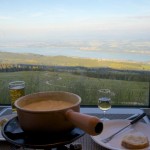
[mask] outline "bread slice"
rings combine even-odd
[[[145,148],[149,146],[149,141],[147,136],[140,134],[135,134],[131,133],[133,134],[128,134],[123,137],[121,144],[122,146],[128,149],[135,149],[133,150],[137,149],[141,149]]]

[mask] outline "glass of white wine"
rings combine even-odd
[[[106,111],[110,109],[111,107],[111,96],[114,94],[108,89],[100,89],[99,92],[100,96],[98,100],[98,104],[99,110],[100,108],[103,112],[103,117],[101,119],[102,121],[109,120],[106,116]]]

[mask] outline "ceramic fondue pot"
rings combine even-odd
[[[103,124],[100,119],[94,116],[84,114],[80,113],[80,109],[81,97],[73,93],[66,92],[62,91],[49,91],[47,92],[42,92],[26,95],[20,98],[15,102],[15,106],[17,109],[17,113],[19,122],[21,127],[24,131],[34,133],[32,132],[50,133],[52,134],[66,132],[73,129],[75,127],[77,127],[83,130],[87,133],[91,135],[97,135],[101,133],[103,129]],[[49,101],[50,99],[52,104],[54,101],[56,105],[59,100],[59,102],[61,101],[63,106],[63,101],[65,102],[69,102],[70,104],[69,106],[61,108],[63,107],[59,107],[48,110],[43,107],[41,103],[38,104],[41,105],[41,110],[35,110],[34,107],[31,109],[26,109],[25,106],[32,103],[36,103],[44,101]]]

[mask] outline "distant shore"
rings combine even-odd
[[[63,66],[72,66],[91,67],[100,67],[117,69],[130,70],[135,70],[150,71],[150,62],[141,62],[129,61],[125,61],[101,59],[82,58],[76,57],[58,56],[47,56],[35,54],[25,53],[23,54],[19,53],[1,52],[0,53],[0,63],[3,64],[29,64],[38,65]]]

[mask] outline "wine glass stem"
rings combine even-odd
[[[106,111],[103,111],[104,117],[105,119],[106,117]]]

